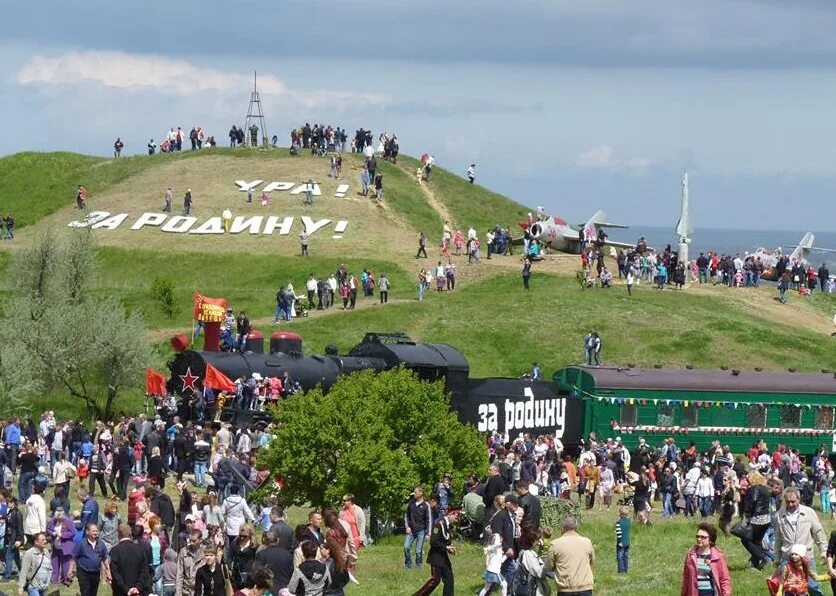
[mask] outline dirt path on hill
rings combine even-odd
[[[417,178],[415,171],[410,169],[401,162],[395,166],[411,178],[415,179],[425,196],[429,204],[439,215],[443,221],[450,221],[452,218],[444,203],[439,199],[423,178]]]

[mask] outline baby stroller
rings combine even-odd
[[[614,488],[614,493],[621,495],[618,501],[618,505],[632,507],[634,499],[634,488],[630,485],[626,483],[618,483]]]
[[[306,297],[300,297],[296,296],[294,305],[297,317],[302,317],[307,318],[309,315],[309,310],[313,307],[309,303]]]

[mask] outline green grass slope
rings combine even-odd
[[[570,278],[534,273],[531,290],[524,293],[517,275],[492,278],[446,294],[429,293],[423,302],[417,302],[414,283],[409,302],[385,308],[355,312],[351,317],[327,317],[300,323],[297,330],[306,339],[306,352],[318,353],[331,342],[346,350],[360,340],[364,331],[405,331],[417,340],[447,343],[461,350],[468,359],[473,377],[501,376],[518,377],[536,361],[541,363],[545,374],[582,359],[582,338],[592,329],[598,330],[604,341],[603,360],[607,364],[679,367],[689,364],[699,368],[718,368],[724,365],[745,369],[759,368],[781,370],[791,367],[810,372],[823,368],[836,369],[836,353],[829,338],[822,339],[819,334],[751,314],[731,296],[720,297],[673,291],[658,292],[642,285],[630,298],[622,288],[582,292]]]
[[[452,219],[451,224],[466,231],[467,226],[472,226],[480,233],[497,224],[512,228],[514,234],[522,233],[516,223],[525,220],[530,209],[500,194],[494,192],[478,184],[471,184],[461,176],[439,167],[434,167],[428,186],[448,210]],[[421,165],[415,158],[399,156],[399,163],[413,171]]]

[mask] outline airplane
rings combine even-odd
[[[635,244],[625,243],[609,240],[603,229],[608,228],[620,228],[625,229],[629,226],[607,222],[604,212],[598,210],[584,225],[572,226],[565,220],[558,216],[542,218],[529,225],[527,221],[519,224],[523,229],[529,229],[532,237],[545,247],[564,252],[580,254],[581,250],[581,239],[588,244],[601,243],[608,246],[631,249],[635,248]]]
[[[790,254],[788,262],[791,266],[796,263],[802,264],[805,268],[809,266],[810,262],[809,258],[812,251],[823,252],[836,252],[836,250],[814,247],[813,244],[815,237],[813,233],[806,232],[799,243]],[[749,254],[747,258],[751,257],[754,260],[760,258],[764,267],[763,279],[772,280],[777,279],[775,267],[783,256],[783,254],[780,246],[773,253],[762,247],[758,247],[753,253]]]

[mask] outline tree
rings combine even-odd
[[[174,283],[170,278],[161,276],[153,278],[150,289],[151,294],[158,303],[163,313],[168,319],[172,319],[177,315],[179,308],[174,289]]]
[[[2,367],[0,371],[0,388],[15,397],[59,389],[84,402],[91,414],[106,419],[111,417],[121,389],[132,383],[140,383],[144,367],[151,361],[152,352],[143,321],[136,313],[128,314],[116,299],[91,295],[90,291],[95,264],[95,246],[89,230],[78,230],[65,242],[60,242],[50,233],[41,236],[30,249],[22,252],[11,266],[12,296],[0,319],[0,345],[2,349]]]
[[[278,430],[260,460],[285,482],[280,496],[286,504],[316,504],[337,503],[343,493],[353,493],[358,504],[370,506],[379,516],[392,517],[401,514],[408,496],[417,485],[437,483],[445,472],[453,472],[455,486],[460,486],[470,473],[483,473],[487,468],[487,454],[484,441],[472,427],[462,424],[452,411],[442,384],[421,381],[410,371],[399,368],[379,373],[369,370],[341,377],[327,394],[319,388],[292,397],[273,411]]]

